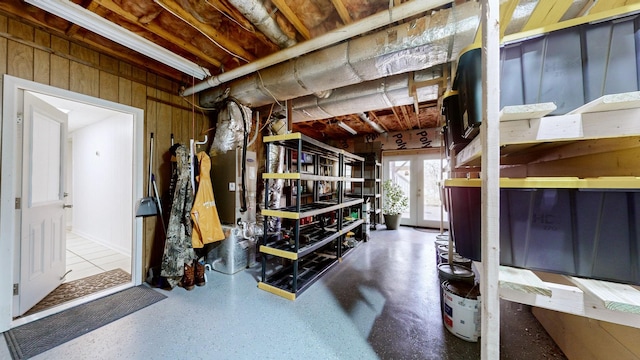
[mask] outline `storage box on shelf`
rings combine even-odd
[[[459,112],[460,108],[459,103],[459,96],[457,91],[449,91],[444,94],[442,102],[442,114],[445,118],[445,122],[446,124],[443,129],[445,148],[445,153],[447,157],[452,154],[457,154],[459,150],[463,148],[468,144],[470,140],[463,137],[463,121]]]
[[[640,75],[638,57],[638,17],[630,13],[598,19],[592,16],[584,24],[568,21],[571,26],[545,33],[528,32],[525,37],[505,37],[505,45],[501,50],[501,74],[500,155],[501,174],[549,176],[578,176],[582,178],[627,175],[639,176],[636,164],[640,122],[640,89],[635,79]],[[566,188],[501,188],[501,237],[509,233],[508,245],[501,239],[501,262],[522,264],[499,267],[499,290],[501,298],[529,305],[640,328],[640,286],[609,281],[613,280],[638,284],[638,265],[637,204],[640,185],[634,177],[631,184],[620,187],[609,184],[602,188],[594,187],[591,179]],[[459,132],[456,136],[472,141],[451,156],[451,177],[459,177],[472,171],[479,171],[483,145],[479,136],[473,137],[480,130],[482,89],[479,48],[460,53],[453,89],[458,91]],[[460,206],[449,212],[453,238],[462,238],[474,258],[479,258],[480,244],[480,188],[455,188]],[[571,224],[542,224],[570,211]],[[535,216],[529,211],[549,209],[554,199],[560,203],[548,215]],[[531,270],[513,266],[554,267],[554,273]],[[526,197],[526,202],[509,209],[507,203],[515,197]],[[614,221],[609,225],[607,212],[617,201],[620,208],[611,209]],[[572,275],[592,275],[609,280],[586,279]],[[627,275],[617,262],[618,258],[629,267]],[[482,264],[474,261],[474,266],[482,273]],[[487,189],[488,197],[494,197],[494,189]],[[509,218],[511,212],[517,213],[520,217]],[[602,229],[610,229],[613,234],[604,234]],[[563,264],[564,253],[570,257]],[[603,249],[608,241],[611,249]]]
[[[500,263],[505,265],[577,276],[640,285],[640,178],[606,178],[588,179],[547,177],[549,178],[501,179],[500,204]],[[477,261],[481,261],[480,218],[481,208],[480,179],[451,179],[444,182],[449,195],[451,222],[451,232],[458,254]]]
[[[640,22],[636,16],[613,18],[569,27],[536,36],[529,34],[526,38],[509,40],[501,47],[500,82],[501,107],[554,102],[557,106],[550,115],[563,115],[581,106],[605,95],[639,91],[640,70],[637,59],[640,47],[636,39]],[[459,56],[455,79],[452,88],[458,92],[459,124],[453,129],[454,133],[451,137],[472,139],[478,132],[482,118],[481,50],[479,44],[462,51]]]
[[[288,164],[305,164],[304,158],[312,159],[312,167],[290,166],[287,173],[265,173],[262,178],[267,182],[282,179],[290,182],[295,194],[303,194],[303,184],[313,192],[313,202],[294,201],[290,206],[269,210],[266,202],[262,214],[265,218],[265,229],[260,251],[262,255],[262,279],[258,286],[262,289],[284,297],[293,300],[347,253],[354,245],[350,233],[363,234],[364,219],[351,217],[352,213],[362,214],[363,197],[348,197],[344,196],[345,182],[360,183],[362,179],[345,175],[347,166],[360,167],[364,158],[330,146],[299,133],[269,136],[264,138],[268,154],[271,146],[283,146],[291,160]],[[269,228],[269,218],[277,218],[282,223],[282,230],[276,232]],[[275,270],[271,270],[269,260],[281,259]],[[269,198],[268,182],[265,186],[265,199]]]

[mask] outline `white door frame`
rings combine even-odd
[[[442,206],[440,210],[441,213],[437,220],[427,220],[423,218],[425,211],[423,204],[424,191],[423,187],[424,179],[424,173],[422,163],[425,158],[440,158],[441,156],[438,148],[433,149],[427,149],[399,151],[391,151],[383,152],[383,180],[389,179],[389,162],[402,159],[403,160],[411,161],[411,177],[410,194],[407,194],[411,199],[409,208],[410,218],[403,217],[401,220],[401,225],[436,228],[442,227],[448,230],[448,218],[442,216]],[[437,178],[439,184],[442,178]]]
[[[14,253],[20,250],[16,235],[20,225],[20,210],[15,210],[15,201],[18,188],[15,157],[17,149],[16,138],[18,115],[22,110],[22,97],[18,95],[24,90],[33,91],[131,114],[134,122],[133,157],[133,198],[131,202],[132,214],[136,214],[134,208],[136,200],[143,196],[143,167],[144,123],[144,111],[140,109],[26,80],[4,74],[3,82],[2,121],[1,151],[0,182],[0,274],[6,274],[0,277],[0,332],[6,331],[13,327],[35,319],[30,317],[12,320],[13,308],[16,304],[13,294],[13,283],[17,283],[19,278],[19,264],[15,264]],[[113,288],[113,292],[140,284],[142,277],[142,238],[143,226],[141,218],[131,218],[134,237],[132,247],[132,282],[121,287]],[[93,299],[88,298],[32,316],[40,318]],[[95,297],[105,296],[106,292]]]

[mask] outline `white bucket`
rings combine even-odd
[[[473,342],[477,342],[481,332],[481,322],[480,313],[481,305],[479,293],[477,287],[464,282],[448,281],[442,282],[444,308],[443,321],[446,328],[454,335],[462,339]]]

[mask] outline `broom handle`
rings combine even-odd
[[[152,172],[153,158],[154,140],[154,136],[153,132],[151,133],[150,144],[149,162],[148,177],[147,197],[149,197],[151,193],[152,179]]]

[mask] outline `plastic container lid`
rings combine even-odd
[[[500,178],[500,188],[526,188],[530,189],[547,188],[590,189],[636,189],[640,188],[640,177],[625,176],[623,177],[608,177],[588,178],[582,179],[575,177],[538,177],[516,178]],[[451,179],[445,179],[444,187],[481,187],[481,179],[475,178],[470,179],[464,178],[455,178]]]

